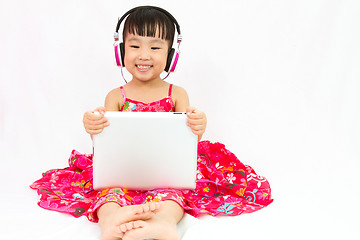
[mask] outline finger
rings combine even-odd
[[[95,125],[85,125],[85,128],[88,130],[101,130],[110,125],[108,124],[110,123],[103,123],[105,124]]]
[[[192,125],[200,125],[204,124],[204,120],[202,119],[188,119],[188,121],[187,122]]]
[[[85,125],[93,126],[94,125],[102,125],[108,123],[108,119],[106,118],[102,118],[98,120],[91,120],[91,121],[89,120],[84,122]]]
[[[205,132],[205,128],[203,127],[199,127],[201,128],[191,128],[191,131],[197,135],[199,135],[199,133],[203,134]]]
[[[88,130],[86,131],[87,133],[92,135],[96,135],[102,132],[103,130],[104,129],[100,129],[98,130]]]
[[[109,120],[108,122],[106,118],[105,120],[93,121],[84,122],[84,126],[87,127],[91,128],[92,129],[97,129],[106,127],[110,125]]]
[[[92,124],[84,123],[84,128],[87,130],[99,130],[109,126],[111,124],[108,122],[103,122],[105,123],[96,124]]]
[[[99,114],[91,112],[92,111],[89,111],[85,113],[83,118],[83,122],[85,123],[95,121],[99,121],[103,119],[107,119],[104,116],[104,115]]]
[[[201,128],[205,129],[206,125],[207,124],[200,123],[202,124],[192,124],[188,122],[187,121],[186,125],[193,129],[197,128],[195,129]]]
[[[203,134],[205,132],[203,131],[196,131],[192,130],[192,131],[195,135],[199,135],[198,136]]]
[[[187,114],[188,119],[202,119],[206,117],[204,115],[203,112],[199,112],[197,109],[196,112],[193,112],[189,114]]]
[[[196,108],[191,106],[190,106],[186,108],[186,113],[189,114],[196,112]]]
[[[93,114],[96,110],[97,111],[101,114],[104,115],[106,111],[105,107],[101,107],[103,106],[99,107],[94,110],[93,109]]]
[[[84,115],[84,119],[87,120],[92,120],[90,121],[98,120],[102,119],[104,116],[100,114],[98,114],[91,112],[86,112]]]
[[[203,130],[205,128],[201,125],[190,125],[190,127],[192,130],[199,131]]]

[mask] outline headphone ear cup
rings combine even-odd
[[[172,62],[170,68],[170,72],[175,72],[176,68],[180,53],[180,51],[177,51],[175,54],[175,55],[172,60]]]
[[[125,51],[124,47],[124,43],[121,42],[119,45],[120,55],[121,66],[124,67],[125,67],[124,60]]]
[[[119,42],[115,41],[114,46],[115,57],[116,63],[117,66],[121,67],[120,53],[119,46]]]
[[[168,56],[166,65],[164,70],[167,72],[169,72],[170,68],[173,58],[173,57],[175,53],[175,49],[173,48],[172,48],[169,53]]]

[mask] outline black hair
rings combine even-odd
[[[123,32],[123,42],[127,34],[136,34],[141,36],[154,37],[158,37],[164,40],[169,41],[169,52],[173,43],[175,31],[175,26],[173,22],[167,15],[160,11],[156,9],[149,6],[143,6],[145,7],[140,7],[130,14],[127,18],[124,25]]]

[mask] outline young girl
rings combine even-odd
[[[39,205],[44,208],[69,213],[77,217],[84,215],[91,221],[99,222],[103,240],[118,239],[178,239],[176,225],[183,217],[184,211],[196,217],[201,214],[220,215],[238,215],[256,211],[272,203],[270,186],[265,178],[258,176],[250,166],[243,165],[234,154],[227,150],[223,144],[206,141],[200,141],[205,130],[207,121],[205,113],[189,105],[188,95],[183,88],[168,83],[161,79],[160,75],[167,67],[167,59],[172,46],[176,23],[173,17],[169,13],[162,9],[146,6],[131,10],[125,22],[123,32],[123,64],[132,76],[131,82],[109,92],[105,100],[105,106],[85,113],[83,121],[86,131],[91,135],[99,134],[109,124],[103,113],[107,111],[132,111],[187,112],[188,119],[187,124],[198,137],[199,141],[198,150],[197,185],[195,190],[156,189],[149,191],[131,190],[119,187],[105,190],[98,192],[91,189],[92,170],[92,155],[83,155],[73,150],[69,160],[69,167],[64,169],[54,169],[44,173],[42,178],[32,184],[32,188],[37,189],[40,196]]]

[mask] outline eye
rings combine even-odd
[[[151,47],[152,50],[158,50],[162,48],[159,47]]]
[[[140,47],[136,45],[132,45],[129,47],[134,48],[138,48]]]

